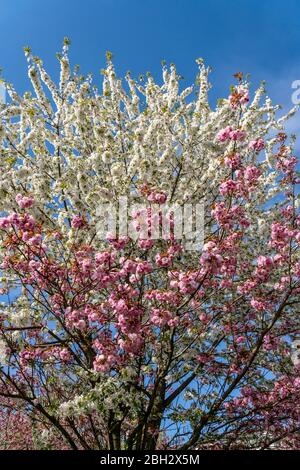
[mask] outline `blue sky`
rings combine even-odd
[[[22,49],[23,45],[30,45],[34,53],[42,58],[48,71],[58,77],[58,68],[55,53],[60,50],[63,37],[68,36],[72,39],[71,58],[73,63],[81,65],[83,73],[93,72],[96,81],[100,80],[99,71],[105,62],[105,50],[111,50],[114,54],[114,59],[118,72],[122,74],[129,70],[136,76],[149,70],[158,78],[162,59],[175,63],[179,72],[184,76],[187,85],[193,80],[197,70],[194,60],[198,57],[203,57],[213,70],[210,78],[213,85],[212,98],[228,94],[228,87],[233,81],[232,74],[238,71],[250,73],[255,86],[264,78],[272,98],[286,107],[291,105],[291,82],[300,78],[300,0],[122,0],[0,0],[0,65],[7,80],[14,83],[19,92],[29,87],[26,75],[26,64]],[[298,121],[293,120],[292,127],[298,129]]]

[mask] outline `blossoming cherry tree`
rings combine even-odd
[[[89,77],[82,77],[77,69],[70,71],[67,39],[59,58],[61,73],[57,86],[45,70],[41,60],[25,49],[33,91],[20,95],[6,82],[8,102],[0,105],[1,169],[0,193],[1,281],[0,341],[0,445],[2,449],[266,449],[271,448],[300,449],[300,382],[298,361],[292,361],[292,344],[299,330],[300,256],[300,227],[297,164],[293,151],[294,139],[285,134],[284,123],[294,112],[280,118],[262,84],[253,94],[241,73],[228,98],[221,99],[213,110],[208,102],[208,70],[201,59],[196,84],[183,90],[175,66],[163,66],[162,83],[156,83],[151,75],[135,81],[128,72],[124,82],[117,78],[110,53],[103,74],[103,89],[101,93]],[[138,235],[108,236],[104,241],[97,236],[99,204],[115,204],[125,195],[130,205],[142,204],[149,222],[164,204],[205,204],[204,244],[201,250],[186,250],[185,240],[176,238],[172,229],[168,237],[155,239],[138,230],[141,213],[130,214]]]

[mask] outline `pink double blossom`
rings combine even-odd
[[[250,149],[255,151],[258,152],[264,149],[265,145],[263,139],[260,138],[255,140],[250,141],[249,146]]]
[[[30,208],[34,203],[35,201],[33,197],[29,196],[22,196],[21,194],[17,194],[15,198],[16,201],[19,207],[22,209]]]

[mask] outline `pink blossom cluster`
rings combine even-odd
[[[172,264],[175,256],[179,254],[182,250],[182,247],[177,243],[172,243],[168,248],[166,252],[158,252],[155,256],[155,262],[158,267],[170,267]]]
[[[224,142],[229,140],[236,141],[242,141],[244,140],[246,136],[246,132],[244,130],[240,129],[236,129],[234,130],[231,126],[227,126],[226,128],[220,130],[217,135],[217,140],[221,142]]]
[[[274,432],[280,432],[280,428],[276,429],[284,419],[284,426],[283,431],[286,432],[289,427],[293,427],[300,420],[299,408],[294,404],[299,402],[300,394],[300,380],[298,376],[292,377],[284,375],[273,382],[272,389],[267,391],[265,389],[250,385],[246,385],[241,388],[239,396],[232,398],[224,404],[226,411],[232,415],[239,413],[243,410],[256,410],[256,418],[250,425],[253,433],[253,427],[257,425],[257,429],[264,425],[272,426]],[[268,345],[269,338],[266,342]]]
[[[151,310],[150,319],[151,323],[156,326],[161,327],[167,325],[171,327],[175,327],[179,322],[179,318],[175,316],[173,312],[169,310],[165,309],[153,308]]]
[[[230,106],[235,109],[236,108],[240,105],[243,105],[249,102],[249,92],[248,88],[244,85],[238,85],[232,92],[229,96],[229,98]]]
[[[231,179],[228,179],[220,184],[219,189],[220,194],[223,196],[231,194],[239,193],[241,187],[239,182]]]
[[[150,274],[153,270],[153,268],[152,264],[148,261],[142,261],[138,259],[133,259],[122,257],[121,257],[119,261],[120,261],[121,267],[120,273],[122,276],[133,275],[132,280],[139,279],[144,275]]]
[[[260,312],[263,311],[267,310],[269,307],[269,303],[266,301],[259,298],[253,298],[250,303],[251,305],[255,310]]]
[[[177,294],[170,290],[148,290],[150,291],[146,291],[144,296],[146,300],[151,300],[156,301],[159,303],[166,303],[172,305],[178,305],[180,302],[181,297]]]
[[[126,235],[123,235],[118,238],[114,238],[116,237],[110,233],[108,233],[106,237],[107,239],[113,247],[117,250],[123,250],[131,241],[130,237]]]
[[[231,154],[226,156],[224,160],[225,164],[233,170],[233,171],[237,169],[241,164],[241,158],[239,154],[237,153],[233,153]]]
[[[94,342],[94,347],[98,352],[95,359],[93,363],[94,370],[98,372],[104,373],[111,370],[117,365],[122,363],[122,359],[120,357],[116,352],[116,348],[115,343],[112,338],[110,333],[104,333],[99,335],[99,336]]]
[[[258,152],[265,148],[264,140],[260,138],[255,140],[250,141],[249,146],[250,149],[255,151]]]
[[[154,240],[148,239],[140,239],[138,242],[139,249],[140,248],[144,250],[147,250],[151,249],[154,245]]]
[[[48,349],[41,348],[27,349],[20,351],[20,361],[21,365],[25,368],[30,365],[34,361],[45,361],[50,360],[61,361],[65,363],[69,362],[72,358],[72,354],[70,350],[66,347],[62,348],[58,346],[54,346]]]
[[[133,228],[135,229],[138,235],[138,243],[141,248],[148,249],[153,246],[153,238],[158,237],[162,231],[164,241],[165,240],[175,240],[174,231],[174,214],[171,212],[165,212],[159,208],[156,208],[152,206],[152,207],[143,208],[138,210],[133,210],[131,215],[133,220],[131,223]]]
[[[217,244],[217,243],[213,241],[208,241],[203,247],[203,252],[200,258],[200,265],[214,273],[218,272],[220,269],[224,260],[222,256],[220,248]]]
[[[206,353],[201,353],[196,356],[197,363],[202,364],[202,365],[205,364],[209,363],[212,359],[211,355],[210,355]]]
[[[274,222],[271,227],[271,238],[270,245],[275,248],[280,249],[284,248],[289,242],[291,238],[295,232],[290,229],[285,225],[280,222]]]
[[[253,186],[261,175],[261,171],[258,167],[254,166],[249,166],[244,169],[238,170],[240,171],[240,175],[243,176],[245,182],[247,183],[248,187],[249,187]]]
[[[86,227],[87,225],[87,223],[84,217],[77,215],[75,215],[72,219],[71,224],[73,228],[78,229],[82,229]]]
[[[256,187],[258,180],[261,175],[261,171],[258,167],[254,166],[248,166],[246,167],[240,167],[236,172],[236,179],[231,178],[221,183],[219,187],[219,191],[222,196],[226,196],[229,195],[237,197],[248,197],[250,193],[254,191]]]
[[[26,213],[20,215],[16,213],[13,213],[9,215],[1,218],[0,221],[0,228],[4,229],[8,229],[9,228],[14,227],[23,231],[28,232],[32,232],[35,228],[35,220],[30,214]]]
[[[24,196],[20,194],[17,194],[15,199],[19,207],[22,209],[30,208],[34,203],[35,201],[33,197],[29,196]]]
[[[148,194],[147,199],[148,201],[154,203],[163,204],[165,203],[167,199],[167,195],[165,192],[161,191],[152,191]]]
[[[247,294],[257,287],[258,283],[258,281],[254,279],[248,279],[242,283],[237,287],[237,291],[241,294]]]
[[[278,161],[276,167],[278,170],[282,170],[283,173],[287,174],[293,172],[297,164],[298,160],[296,157],[293,156],[288,158],[283,158]]]
[[[199,285],[203,277],[203,271],[199,269],[195,271],[191,270],[187,272],[173,271],[169,271],[168,274],[170,281],[170,287],[173,289],[178,289],[179,292],[184,295],[189,294],[193,294],[199,287]]]
[[[257,266],[254,273],[255,279],[261,282],[265,282],[269,279],[270,275],[276,264],[276,257],[275,260],[275,264],[274,262],[274,258],[273,258],[269,256],[262,256],[262,255],[257,258]]]
[[[212,210],[212,214],[220,226],[230,230],[235,224],[239,224],[243,227],[249,227],[249,221],[245,216],[245,212],[242,206],[234,205],[229,208],[226,207],[224,201],[216,204],[214,209]]]

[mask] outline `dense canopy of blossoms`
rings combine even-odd
[[[128,72],[123,82],[118,79],[109,52],[103,76],[103,90],[101,94],[89,78],[82,77],[77,69],[71,72],[68,56],[69,41],[65,40],[62,54],[58,55],[61,69],[58,87],[51,79],[40,60],[27,48],[28,72],[34,92],[19,96],[11,84],[5,83],[10,100],[0,106],[1,169],[0,192],[1,287],[0,326],[0,445],[2,449],[300,449],[300,361],[294,360],[293,343],[299,332],[300,274],[300,226],[297,161],[293,153],[294,139],[285,134],[284,123],[296,110],[280,118],[262,84],[253,94],[242,74],[238,74],[228,98],[221,99],[213,110],[208,102],[208,70],[201,59],[196,84],[183,90],[175,66],[163,66],[163,84],[156,83],[150,74],[135,81]],[[116,204],[125,195],[130,204],[144,204],[151,219],[151,209],[167,202],[179,205],[205,203],[205,243],[201,250],[189,250],[173,235],[160,239],[124,236],[102,240],[97,235],[97,209],[100,203]]]

